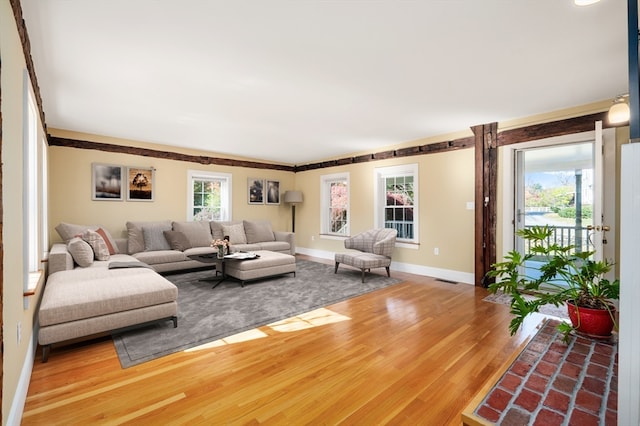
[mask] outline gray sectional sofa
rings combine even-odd
[[[190,255],[213,253],[218,250],[209,246],[213,240],[229,237],[231,251],[251,251],[266,250],[295,255],[295,243],[294,234],[290,232],[273,231],[271,222],[251,220],[222,222],[217,221],[205,222],[180,222],[167,220],[152,222],[127,222],[127,253],[139,260],[148,264],[158,272],[166,272],[201,267],[202,263],[189,258]]]
[[[229,237],[231,251],[252,251],[265,250],[295,255],[294,233],[273,231],[269,222],[262,221],[206,222],[177,222],[176,221],[130,222],[126,224],[128,238],[114,238],[101,227],[62,223],[55,228],[64,241],[53,245],[49,254],[47,280],[38,312],[39,342],[43,349],[43,362],[46,362],[51,344],[154,321],[172,320],[177,327],[177,287],[158,273],[210,266],[189,258],[191,254],[216,253],[216,248],[210,247],[212,240]]]

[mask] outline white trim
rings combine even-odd
[[[407,164],[374,168],[373,202],[374,206],[374,226],[380,228],[384,227],[384,214],[383,216],[384,205],[380,203],[386,201],[385,192],[385,187],[381,183],[382,179],[392,176],[413,176],[414,180],[413,217],[413,239],[410,240],[406,239],[397,241],[403,243],[419,244],[419,221],[420,215],[419,210],[419,196],[420,192],[419,185],[419,165],[416,163]]]
[[[186,215],[187,221],[193,221],[193,215],[192,203],[193,199],[193,180],[198,178],[207,179],[221,179],[226,180],[226,186],[221,194],[221,204],[226,207],[223,215],[222,216],[222,220],[231,220],[232,216],[232,195],[233,191],[232,180],[232,174],[227,173],[207,171],[188,169],[187,172],[187,211]]]
[[[457,282],[472,285],[474,285],[474,274],[459,271],[437,268],[427,267],[427,266],[396,262],[392,261],[391,270],[410,273],[425,276]],[[296,247],[296,253],[298,253],[315,257],[328,260],[333,260],[336,252],[299,247]]]
[[[564,144],[584,142],[592,142],[595,138],[595,121],[594,123],[594,131],[585,132],[549,138],[528,142],[504,146],[501,149],[503,154],[501,165],[498,172],[501,185],[502,199],[502,221],[503,225],[502,234],[502,248],[505,253],[513,249],[514,243],[514,229],[513,224],[515,219],[514,214],[514,190],[515,184],[514,180],[515,170],[515,152],[519,150],[537,147],[544,147]],[[611,137],[615,141],[615,129],[607,129],[602,132],[605,139],[605,143],[615,143],[610,141]]]
[[[23,363],[16,390],[7,418],[7,426],[19,426],[21,423],[27,396],[33,367],[35,359],[37,344],[36,337],[38,334],[39,327],[35,325],[27,350],[26,356]]]
[[[637,325],[640,321],[640,311],[637,307],[637,302],[640,298],[640,261],[640,224],[637,219],[637,213],[640,209],[640,143],[631,143],[622,146],[621,155],[620,227],[620,318],[619,349],[618,424],[623,425],[640,425],[640,364],[638,360],[640,352],[640,329]]]
[[[351,197],[350,184],[350,172],[342,172],[344,173],[339,173],[324,175],[320,175],[320,234],[324,236],[333,236],[339,238],[343,238],[350,235],[351,225],[351,216],[350,201]],[[347,230],[346,234],[331,233],[329,230],[329,223],[330,219],[328,214],[330,195],[328,192],[329,183],[346,180],[347,196]]]

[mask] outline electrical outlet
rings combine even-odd
[[[439,255],[439,249],[440,248],[436,247],[434,249],[434,255],[437,255],[435,256]]]
[[[311,241],[315,241],[315,237],[313,234],[311,237]]]
[[[22,336],[21,326],[21,322],[19,321],[17,324],[17,342],[19,346],[21,344]]]

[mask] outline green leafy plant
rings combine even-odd
[[[527,316],[539,310],[541,306],[551,304],[557,307],[567,303],[573,303],[578,308],[583,307],[607,310],[617,331],[618,327],[615,315],[615,308],[612,301],[619,299],[619,280],[611,281],[604,277],[611,269],[613,264],[606,260],[598,261],[591,260],[594,251],[576,252],[573,245],[565,246],[550,242],[554,231],[553,227],[545,226],[534,226],[517,232],[529,245],[529,253],[523,255],[515,250],[506,253],[504,261],[493,264],[487,275],[497,280],[489,286],[489,291],[493,293],[500,291],[511,296],[511,312],[514,316],[508,328],[512,335],[518,330]],[[558,327],[567,340],[571,332],[578,328],[564,322]],[[532,260],[539,261],[541,266],[537,268],[528,265],[525,269],[525,263]],[[528,275],[526,271],[531,271],[536,273]]]

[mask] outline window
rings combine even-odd
[[[341,236],[349,236],[349,174],[346,173],[321,176],[321,234]]]
[[[402,242],[418,243],[418,225],[417,221],[418,215],[418,164],[375,168],[375,183],[374,187],[375,195],[375,222],[377,227],[392,228],[398,230],[398,240]]]
[[[47,196],[46,141],[28,74],[25,69],[23,80],[24,123],[23,134],[23,200],[24,224],[23,233],[24,237],[23,254],[24,261],[23,268],[23,289],[26,295],[33,291],[43,278],[41,264],[41,260],[47,256],[48,244],[47,231]]]
[[[224,221],[230,220],[231,216],[231,174],[189,170],[188,173],[188,208],[187,219],[195,221],[207,221],[211,220]]]

